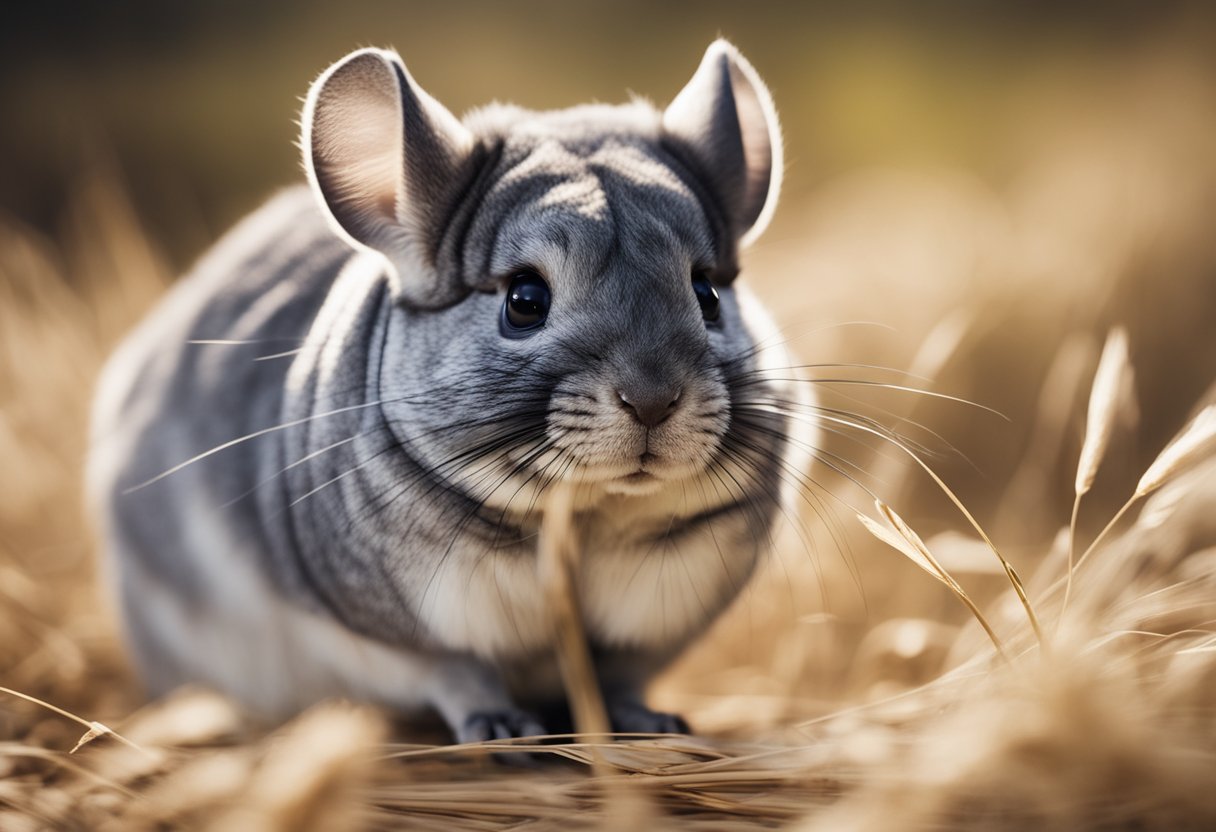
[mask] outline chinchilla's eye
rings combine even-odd
[[[716,290],[705,273],[699,271],[693,273],[692,280],[693,289],[701,309],[704,319],[708,322],[715,322],[719,319],[720,307],[720,299]]]
[[[522,271],[515,274],[510,280],[500,319],[500,327],[502,334],[508,337],[521,337],[538,329],[544,324],[550,307],[551,295],[548,285],[541,276],[531,271]]]

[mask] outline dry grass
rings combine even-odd
[[[576,641],[564,646],[584,736],[532,749],[545,760],[536,768],[505,767],[491,758],[503,745],[441,746],[436,729],[339,703],[324,705],[275,730],[250,723],[226,701],[198,690],[144,705],[123,663],[110,616],[95,593],[92,541],[80,517],[79,477],[89,385],[105,353],[172,278],[111,181],[86,182],[61,240],[42,240],[8,220],[0,225],[0,676],[0,828],[489,829],[1216,829],[1216,422],[1211,387],[1187,418],[1173,390],[1201,391],[1216,377],[1202,314],[1194,328],[1142,299],[1162,279],[1180,301],[1215,311],[1207,228],[1216,180],[1209,153],[1155,150],[1175,135],[1211,134],[1212,125],[1184,107],[1088,143],[1098,127],[1076,123],[1027,162],[1022,178],[998,196],[946,172],[924,177],[871,173],[828,186],[810,205],[785,207],[787,220],[752,263],[762,294],[778,297],[790,347],[805,360],[887,364],[938,378],[933,389],[996,405],[1012,420],[883,388],[817,384],[830,405],[867,414],[903,435],[929,469],[872,435],[830,436],[827,449],[882,499],[882,538],[905,554],[899,559],[853,522],[854,507],[872,502],[865,488],[837,475],[810,490],[779,542],[773,566],[701,646],[658,686],[657,705],[687,713],[701,737],[600,741]],[[558,610],[579,553],[563,549],[560,510],[546,528],[549,584]],[[1102,334],[1126,320],[1130,358],[1103,359],[1083,446],[1080,429]],[[900,324],[895,335],[820,324],[862,318]],[[1121,388],[1113,365],[1135,365],[1139,404]],[[1129,202],[1111,197],[1131,175],[1144,198]],[[971,472],[944,440],[975,456],[986,477]],[[855,366],[852,378],[886,383],[892,375]],[[1035,298],[1033,318],[1018,312],[1025,297]],[[868,254],[882,234],[886,261]],[[1044,623],[1041,647],[1028,611]],[[961,496],[955,507],[934,480]]]

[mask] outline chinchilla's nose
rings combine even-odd
[[[652,428],[660,424],[678,409],[682,387],[672,384],[653,384],[645,385],[639,384],[620,388],[617,392],[623,406],[644,426]]]

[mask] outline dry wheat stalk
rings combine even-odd
[[[1026,592],[1024,584],[1013,565],[1006,559],[983,527],[962,501],[929,464],[913,449],[901,442],[895,442],[894,447],[904,453],[932,479],[934,483],[959,511],[998,560],[1023,609],[1040,646],[1046,646],[1046,640],[1033,607]],[[817,418],[825,424],[844,424],[863,433],[867,433],[889,441],[890,436],[872,427],[844,421],[820,413]]]
[[[897,533],[893,533],[863,514],[857,515],[863,526],[878,539],[898,551],[923,570],[944,584],[968,608],[992,641],[999,655],[1008,660],[1002,643],[981,611],[957,581],[937,560],[917,533],[889,506],[880,500],[876,500],[875,504],[879,512]]]
[[[1085,434],[1079,459],[1074,488],[1075,492],[1069,527],[1068,566],[1065,593],[1059,620],[1063,619],[1071,595],[1075,560],[1075,540],[1078,517],[1082,498],[1091,488],[1109,443],[1117,417],[1120,394],[1129,384],[1131,370],[1127,333],[1122,327],[1115,327],[1108,334],[1094,379],[1088,405]]]
[[[1138,501],[1152,493],[1178,474],[1216,452],[1216,405],[1209,405],[1191,420],[1162,451],[1142,476],[1135,491],[1104,527],[1077,561],[1077,569],[1081,566],[1124,516]]]
[[[587,642],[577,592],[579,546],[573,523],[574,484],[557,483],[546,499],[538,549],[538,572],[550,609],[555,649],[570,705],[576,733],[587,736],[608,734],[610,728]]]
[[[1200,412],[1168,446],[1164,449],[1150,466],[1140,480],[1133,498],[1141,498],[1153,492],[1167,481],[1216,450],[1216,405],[1209,405]]]
[[[1003,556],[987,533],[958,497],[946,484],[937,473],[914,453],[912,457],[922,469],[926,471],[938,486],[959,510],[999,561],[1025,613],[1040,646],[1046,646],[1046,641],[1036,614],[1027,594],[1023,582],[1012,564]]]

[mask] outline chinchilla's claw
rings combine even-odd
[[[476,743],[508,739],[542,736],[547,733],[544,727],[534,716],[522,710],[508,709],[508,710],[474,713],[469,716],[456,732],[457,740],[462,743]]]
[[[491,741],[543,736],[547,733],[545,727],[533,716],[525,711],[514,709],[474,713],[469,716],[456,732],[456,737],[459,743],[479,743]],[[529,768],[538,766],[540,759],[539,755],[522,751],[495,752],[492,756],[494,760],[505,765]]]
[[[608,709],[613,731],[619,733],[672,734],[690,734],[691,730],[686,720],[677,714],[653,711],[643,705],[632,703],[617,703],[608,705]]]

